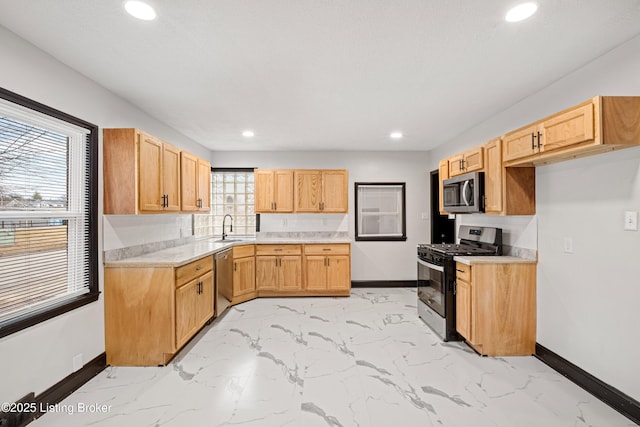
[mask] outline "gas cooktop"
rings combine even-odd
[[[418,245],[418,249],[429,250],[442,254],[454,256],[459,255],[496,255],[496,248],[483,248],[468,244],[448,244],[444,243],[442,244],[424,244]]]

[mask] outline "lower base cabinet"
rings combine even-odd
[[[213,258],[209,256],[180,267],[105,267],[105,345],[107,357],[107,364],[114,366],[150,366],[165,365],[214,315],[214,285]]]
[[[531,355],[535,353],[536,332],[536,264],[531,262],[497,263],[483,263],[468,265],[458,262],[456,266],[456,328],[459,334],[463,336],[468,344],[480,354],[490,356],[517,356]]]

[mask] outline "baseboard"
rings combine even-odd
[[[390,280],[388,281],[351,281],[351,288],[361,288],[370,287],[380,288],[407,287],[417,287],[417,280]]]
[[[90,361],[77,371],[69,375],[37,396],[34,396],[34,393],[30,393],[18,402],[15,409],[25,409],[20,412],[0,413],[0,426],[5,427],[22,427],[46,413],[48,408],[59,403],[99,373],[106,368],[106,353],[103,353]]]
[[[607,384],[540,344],[536,343],[536,352],[534,356],[585,390],[604,402],[637,424],[640,424],[640,403],[624,393],[608,384]]]

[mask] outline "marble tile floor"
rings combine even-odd
[[[107,368],[52,410],[33,423],[33,427],[54,426],[190,426],[280,426],[463,427],[594,426],[611,427],[636,425],[533,357],[482,358],[462,343],[444,343],[416,316],[416,288],[357,289],[347,298],[271,298],[254,300],[234,307],[198,334],[168,366],[144,368],[118,367]],[[96,403],[106,410],[96,412]]]

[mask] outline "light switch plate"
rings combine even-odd
[[[624,230],[635,231],[639,230],[638,229],[638,212],[636,211],[627,211],[625,212],[624,221]]]
[[[571,237],[565,237],[564,240],[564,253],[573,253],[573,241]]]

